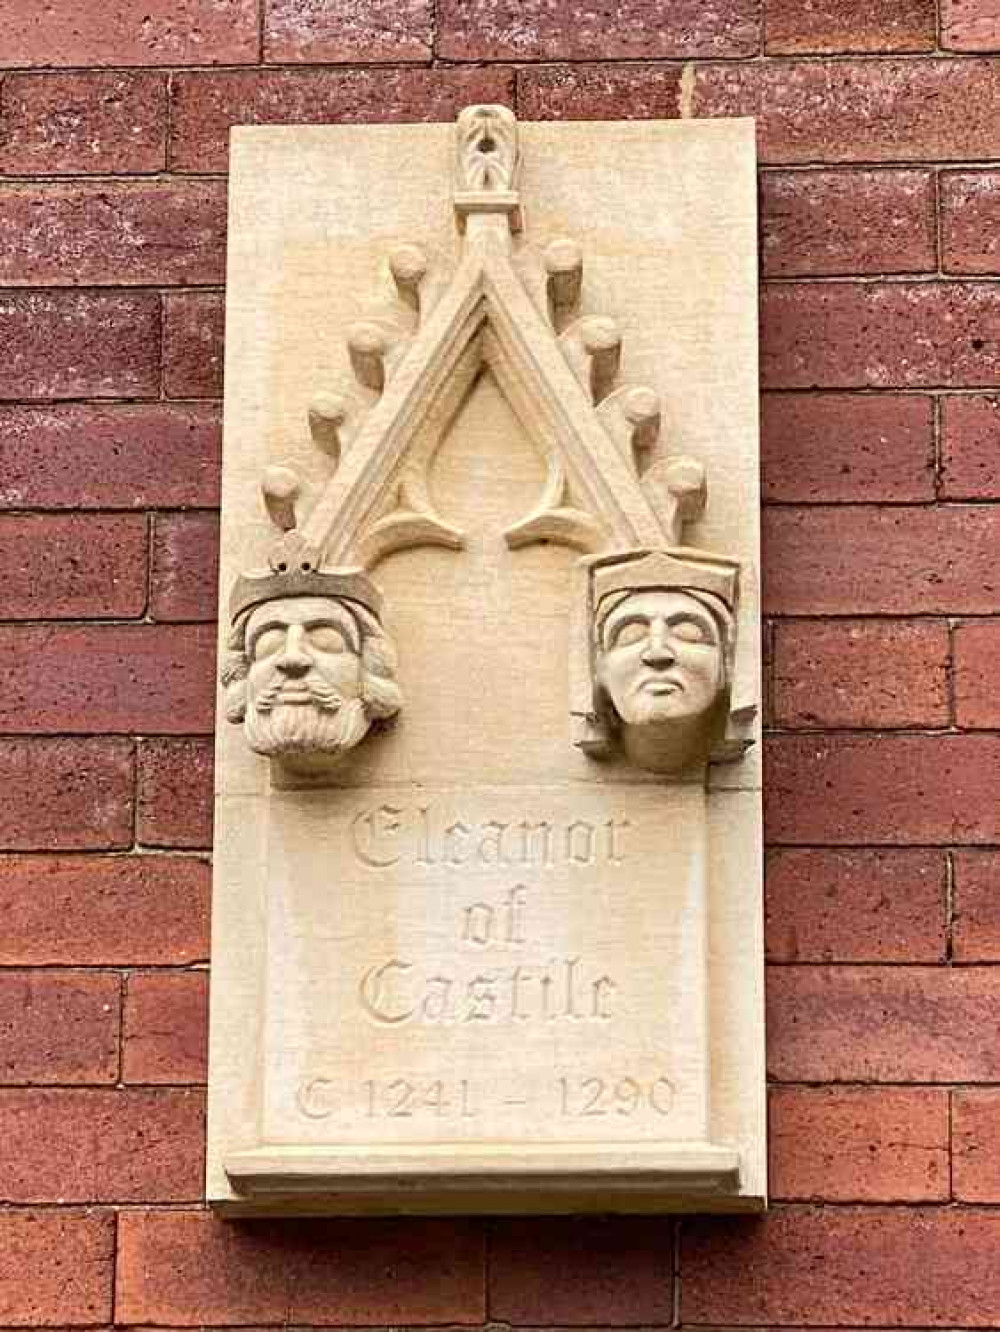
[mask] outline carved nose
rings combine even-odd
[[[656,669],[669,667],[676,660],[676,656],[670,644],[665,626],[655,624],[651,626],[650,635],[642,654],[642,661],[647,665]]]
[[[292,625],[288,629],[283,650],[276,662],[276,667],[288,676],[299,677],[307,673],[312,663],[311,659],[305,650],[305,635],[303,627],[299,625]]]

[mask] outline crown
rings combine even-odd
[[[233,622],[243,613],[261,604],[280,598],[310,596],[343,599],[359,603],[380,621],[382,606],[382,595],[366,573],[360,568],[339,569],[326,571],[299,567],[291,567],[287,569],[264,570],[239,576],[233,586],[229,603],[230,617]]]
[[[671,551],[664,550],[641,553],[632,552],[612,562],[599,564],[593,570],[593,599],[596,607],[607,595],[621,591],[634,592],[646,589],[671,589],[701,591],[718,596],[731,611],[735,609],[738,589],[739,565],[737,561],[688,548],[676,548]]]

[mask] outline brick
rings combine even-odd
[[[772,666],[774,724],[784,727],[871,728],[942,727],[950,721],[948,669],[949,663],[949,629],[946,621],[897,620],[779,623],[775,627]]]
[[[757,117],[758,147],[764,164],[866,162],[986,161],[1000,156],[1000,62],[987,59],[878,59],[779,60],[742,64],[726,63],[695,67],[685,113],[695,117],[752,115]],[[878,7],[894,13],[896,6]]]
[[[962,51],[1000,51],[1000,0],[941,0],[941,44],[946,49]]]
[[[72,404],[0,407],[0,506],[12,508],[135,509],[218,506],[221,463],[221,424],[219,410],[213,406],[152,403],[92,405]]]
[[[154,172],[164,169],[166,154],[166,78],[158,73],[121,71],[60,74],[8,74],[3,83],[3,132],[0,141],[0,171],[14,175]]]
[[[229,129],[238,124],[280,124],[450,121],[464,105],[474,102],[513,102],[513,76],[504,69],[385,69],[349,70],[268,70],[215,73],[180,73],[174,77],[172,88],[170,161],[174,169],[199,172],[227,170]]]
[[[767,1216],[755,1220],[713,1217],[685,1221],[682,1246],[682,1317],[685,1322],[720,1325],[937,1326],[985,1325],[1000,1315],[1000,1294],[992,1277],[1000,1235],[1000,1216],[990,1211],[929,1208],[787,1206],[774,1208]]]
[[[484,1321],[482,1224],[474,1221],[422,1219],[259,1221],[247,1226],[219,1219],[203,1211],[136,1211],[120,1216],[116,1316],[124,1323],[155,1323],[177,1326],[299,1322],[315,1325],[362,1324],[375,1325],[477,1323]]]
[[[662,1324],[671,1322],[673,1298],[673,1265],[671,1224],[668,1218],[642,1219],[547,1218],[497,1222],[491,1237],[488,1294],[490,1317],[506,1323],[537,1325],[627,1325],[637,1323]]]
[[[19,0],[0,0],[0,30],[5,34],[0,66],[153,66],[254,63],[258,56],[259,34],[256,0],[110,0],[82,11],[76,4],[37,5]]]
[[[968,171],[964,172],[945,172],[941,174],[941,210],[942,264],[945,271],[950,273],[995,275],[1000,267],[1000,242],[997,238],[997,230],[1000,225],[1000,171]]]
[[[0,917],[7,923],[0,939],[0,966],[183,964],[207,959],[209,939],[210,868],[206,861],[180,856],[6,856],[0,857]]]
[[[15,739],[0,739],[0,786],[5,794],[0,806],[0,846],[10,851],[109,850],[132,845],[134,778],[132,745],[129,741],[108,739]]]
[[[1000,962],[1000,853],[989,851],[960,851],[953,854],[954,892],[953,952],[956,962]]]
[[[173,734],[213,731],[215,690],[214,667],[215,632],[211,626],[176,627],[137,625],[133,626],[68,626],[0,628],[0,731],[94,734],[135,732]]]
[[[219,530],[217,517],[212,514],[157,515],[154,519],[151,564],[150,613],[154,619],[162,621],[215,621],[218,610],[218,554]]]
[[[195,1201],[201,1196],[204,1147],[204,1099],[201,1091],[124,1089],[112,1090],[24,1089],[0,1091],[0,1129],[6,1149],[0,1160],[0,1201],[6,1203]]]
[[[765,49],[770,54],[845,54],[851,52],[919,52],[933,50],[936,45],[936,12],[934,0],[894,0],[891,4],[874,7],[865,0],[819,0],[803,5],[800,0],[765,0]]]
[[[443,0],[438,9],[438,51],[444,58],[463,60],[643,59],[754,55],[761,41],[758,0],[730,0],[726,5],[706,5],[696,0],[678,0],[666,7],[643,0],[624,0],[616,6],[591,6],[576,0],[554,6],[543,0]]]
[[[208,976],[204,971],[135,973],[128,979],[124,1011],[123,1080],[135,1084],[204,1083],[207,1070]]]
[[[770,1076],[781,1082],[996,1082],[1000,1073],[1000,1031],[992,1017],[1000,1000],[1000,979],[995,968],[788,966],[769,969],[767,985],[768,1065]]]
[[[770,851],[767,858],[766,893],[766,942],[768,959],[774,962],[944,962],[946,953],[945,861],[943,853],[923,850],[893,850],[790,848]]]
[[[949,1117],[948,1093],[942,1090],[859,1089],[786,1087],[773,1089],[769,1101],[769,1189],[775,1200],[851,1202],[912,1202],[948,1200],[950,1194]]]
[[[0,399],[56,399],[82,397],[155,397],[159,390],[160,340],[160,297],[154,293],[66,292],[43,293],[0,292],[0,344],[5,348],[0,364]]]
[[[773,615],[990,614],[1000,605],[1000,576],[995,567],[995,555],[1000,539],[1000,515],[994,507],[952,505],[933,508],[881,508],[844,506],[770,509],[764,515],[764,598],[767,611]]]
[[[995,1089],[957,1090],[952,1092],[952,1162],[954,1195],[958,1201],[973,1203],[981,1202],[994,1203],[1000,1201],[1000,1092]]]
[[[997,654],[1000,649],[1000,620],[964,624],[957,627],[954,637],[954,680],[956,720],[960,727],[968,729],[994,729],[1000,726],[1000,703],[996,691],[996,668]]]
[[[223,182],[174,179],[170,181],[118,181],[0,185],[0,282],[9,286],[62,286],[203,284],[221,282],[225,275],[226,190]]]
[[[524,119],[675,119],[679,113],[680,69],[676,66],[630,65],[592,65],[531,68],[519,69],[517,77],[517,93],[519,113]]]
[[[762,485],[765,500],[785,502],[894,502],[927,501],[934,498],[934,414],[932,398],[919,395],[791,392],[762,395]]]
[[[211,741],[202,739],[158,739],[139,742],[137,839],[144,845],[192,848],[210,847],[212,843],[213,796],[213,754]]]
[[[142,616],[146,605],[147,536],[145,519],[139,515],[7,515],[0,515],[0,620],[119,617],[124,618]]]
[[[109,1322],[112,1316],[113,1275],[115,1255],[115,1217],[109,1213],[68,1209],[37,1211],[25,1210],[0,1211],[0,1323],[7,1327],[92,1325]]]
[[[223,389],[224,302],[222,296],[212,293],[167,294],[164,300],[163,372],[165,396],[178,398],[221,398]]]
[[[116,974],[4,971],[0,973],[0,1084],[63,1084],[114,1083],[119,1073],[120,983]]]
[[[434,17],[432,0],[356,0],[330,5],[324,0],[264,0],[264,51],[266,60],[275,63],[360,61],[364,63],[431,59],[433,53]]]
[[[761,178],[761,261],[765,276],[831,275],[929,272],[937,268],[934,176],[928,171],[886,170],[764,172]]]
[[[942,400],[942,496],[954,499],[1000,499],[1000,398],[989,395],[945,396]]]
[[[775,844],[810,845],[914,845],[979,844],[1000,842],[1000,809],[995,798],[1000,776],[1000,737],[988,734],[890,735],[881,736],[789,735],[772,738],[767,747],[768,774],[765,786],[766,838]]]
[[[901,388],[994,386],[1000,373],[1000,290],[994,283],[905,281],[881,284],[846,281],[800,282],[765,286],[761,306],[761,375],[765,388]]]

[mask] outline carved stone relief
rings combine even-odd
[[[222,576],[228,614],[221,639],[218,783],[208,1197],[230,1212],[741,1209],[764,1203],[759,810],[754,179],[750,124],[519,125],[505,106],[473,106],[451,126],[236,130],[232,183]]]

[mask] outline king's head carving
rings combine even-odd
[[[595,710],[600,728],[610,741],[617,738],[628,760],[646,769],[671,775],[704,764],[723,743],[727,727],[735,660],[738,565],[734,562],[688,550],[631,553],[596,563],[590,572],[593,615],[592,657]]]
[[[367,575],[359,569],[322,571],[308,565],[241,576],[235,583],[230,601],[231,629],[221,673],[228,721],[242,722],[247,742],[255,752],[303,768],[328,766],[362,741],[375,721],[393,718],[401,707],[394,646],[381,625],[381,596]]]

